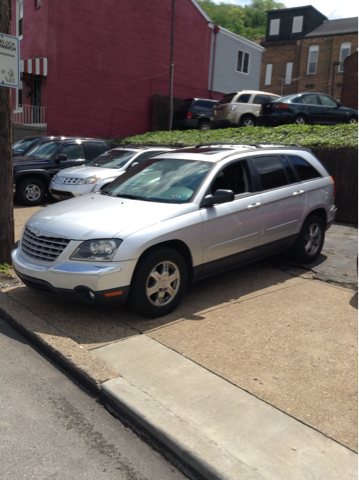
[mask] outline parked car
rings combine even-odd
[[[211,121],[212,109],[217,101],[210,99],[194,98],[184,99],[182,106],[174,112],[173,119],[173,129],[176,130],[190,129],[211,130]]]
[[[34,206],[42,203],[47,193],[51,178],[59,171],[70,166],[81,165],[93,159],[109,149],[107,143],[101,139],[65,137],[51,137],[53,138],[43,140],[28,151],[26,155],[14,158],[13,163],[14,187],[17,200],[22,204]]]
[[[313,124],[358,123],[358,111],[353,109],[342,106],[338,101],[326,94],[309,92],[310,93],[303,93],[286,96],[262,105],[260,112],[259,124],[265,126],[271,126],[294,123],[298,125]]]
[[[114,180],[126,171],[145,160],[151,156],[170,150],[172,148],[156,147],[129,147],[123,148],[119,147],[105,152],[98,157],[84,165],[67,168],[59,172],[52,178],[49,189],[51,195],[58,200],[62,200],[93,192],[100,190],[106,185]]]
[[[13,143],[12,150],[12,156],[14,157],[18,156],[22,156],[24,155],[37,144],[41,142],[43,140],[54,138],[54,137],[32,136],[27,136]]]
[[[242,145],[213,145],[209,144],[169,152],[150,158],[129,170],[99,192],[89,196],[81,196],[41,209],[27,221],[20,242],[16,244],[12,252],[12,264],[17,274],[27,286],[37,292],[60,296],[67,300],[73,298],[89,303],[121,305],[127,302],[132,309],[146,317],[157,317],[170,313],[179,304],[189,283],[251,261],[288,249],[297,261],[311,264],[319,255],[323,246],[325,231],[334,221],[336,210],[334,203],[334,182],[320,162],[308,149],[290,146]]]
[[[270,102],[280,97],[277,95],[266,92],[246,90],[239,92],[231,93],[223,96],[216,104],[213,108],[211,119],[212,128],[235,127],[239,127],[256,126],[259,115],[260,108],[263,103]]]

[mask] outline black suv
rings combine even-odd
[[[59,171],[65,168],[82,165],[100,155],[110,149],[106,142],[100,139],[67,137],[51,137],[43,140],[37,144],[24,156],[13,158],[13,169],[15,194],[18,201],[23,204],[34,206],[42,203],[47,193],[51,178]]]
[[[197,98],[184,99],[182,106],[174,112],[173,119],[173,130],[191,129],[210,130],[211,128],[211,118],[213,106],[218,102],[216,100]]]

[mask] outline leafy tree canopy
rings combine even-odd
[[[285,8],[285,4],[271,0],[251,0],[250,5],[241,6],[230,3],[222,2],[218,4],[210,0],[197,0],[198,3],[216,25],[220,26],[241,36],[250,40],[256,38],[264,36],[266,32],[267,11],[276,9]]]

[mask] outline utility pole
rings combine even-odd
[[[13,179],[12,156],[12,134],[11,105],[10,88],[6,86],[0,86],[0,263],[11,263],[11,251],[14,241],[13,197]],[[0,34],[10,35],[10,20],[9,16],[10,10],[10,0],[0,0]]]

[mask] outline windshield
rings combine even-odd
[[[33,148],[26,154],[26,157],[30,157],[43,160],[46,160],[51,158],[53,154],[57,149],[60,144],[59,142],[48,142],[46,143],[42,143],[38,145],[37,145]]]
[[[137,166],[117,179],[103,190],[103,194],[126,198],[169,203],[180,203],[189,202],[213,165],[213,163],[209,162],[175,159],[153,159],[145,162]]]
[[[112,168],[119,169],[126,165],[131,158],[138,152],[132,151],[119,150],[117,151],[108,151],[102,154],[93,160],[87,163],[86,166],[93,166],[105,168]]]

